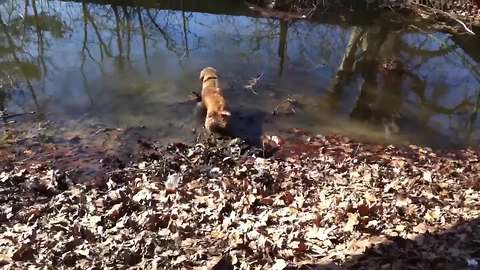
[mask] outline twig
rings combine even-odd
[[[189,164],[193,164],[191,160],[190,162],[190,159],[182,153],[181,153],[179,149],[177,147],[176,151],[177,149],[176,154],[177,154],[179,155],[186,160]]]
[[[311,18],[316,11],[318,7],[318,3],[316,4],[314,4],[313,8],[310,9],[305,16],[307,18],[311,19]],[[326,9],[328,9],[327,7]]]
[[[97,135],[103,132],[114,131],[121,131],[121,129],[120,128],[104,127],[106,128],[101,128],[96,131],[95,131],[94,135]]]
[[[249,80],[245,86],[244,84],[244,88],[249,90],[256,95],[258,95],[258,94],[254,89],[254,88],[262,77],[263,77],[263,72],[256,77],[252,79]]]
[[[106,173],[107,175],[111,175],[116,173],[127,172],[133,172],[142,171],[146,171],[146,167],[145,169],[135,168],[126,168],[122,169],[118,169],[107,172]]]
[[[245,85],[245,89],[246,89],[250,90],[253,94],[258,95],[258,92],[255,91],[252,86],[247,85],[246,87]]]

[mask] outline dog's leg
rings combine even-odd
[[[203,127],[207,110],[202,102],[197,102],[194,108],[193,115],[194,113],[194,118],[195,126],[196,128],[200,128]]]

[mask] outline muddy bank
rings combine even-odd
[[[0,174],[1,207],[0,212],[0,263],[7,269],[24,269],[28,267],[98,269],[256,269],[477,269],[480,258],[478,251],[480,206],[479,153],[470,149],[444,152],[413,146],[398,147],[359,143],[340,136],[313,136],[297,131],[294,139],[268,137],[265,149],[252,148],[238,139],[203,138],[190,145],[181,143],[160,146],[144,141],[139,143],[143,149],[135,161],[104,170],[107,181],[94,187],[73,183],[64,171],[50,167],[49,163],[28,168],[13,163]]]
[[[94,119],[80,119],[60,121],[47,121],[35,119],[33,115],[27,118],[17,119],[18,122],[2,126],[2,135],[0,139],[0,166],[5,172],[14,168],[29,170],[33,168],[58,170],[73,182],[93,186],[104,184],[109,177],[105,176],[113,171],[127,167],[146,158],[156,158],[155,149],[170,142],[162,137],[165,131],[161,129],[146,128],[142,126],[130,127],[114,127],[106,125]]]

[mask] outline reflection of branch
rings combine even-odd
[[[464,100],[455,106],[451,108],[449,108],[441,106],[434,104],[429,104],[424,100],[422,104],[423,105],[432,110],[438,113],[449,115],[453,114],[462,109],[468,107],[472,107],[474,104],[468,100]]]
[[[93,99],[88,90],[88,82],[87,77],[85,73],[85,61],[86,59],[85,54],[85,50],[89,56],[92,60],[92,61],[96,62],[95,60],[90,53],[90,52],[87,45],[88,39],[88,32],[87,28],[88,28],[87,20],[84,20],[84,38],[82,48],[82,53],[80,70],[84,81],[85,86],[84,88],[86,93],[89,98],[92,105],[93,105]]]
[[[430,50],[425,50],[419,49],[420,47],[413,48],[408,46],[406,46],[401,50],[407,53],[411,53],[415,55],[420,55],[423,57],[428,59],[443,56],[454,51],[457,47],[457,45],[449,45],[448,47],[444,47],[434,51]]]
[[[279,43],[278,50],[278,54],[280,58],[279,69],[279,73],[280,77],[283,74],[284,64],[287,48],[288,22],[284,21],[281,21],[280,24]]]
[[[8,28],[6,24],[4,22],[2,18],[0,12],[0,23],[3,29],[4,33],[7,38],[7,41],[12,49],[12,54],[14,59],[17,63],[19,66],[21,62],[17,55],[15,50],[16,46],[12,38],[8,32]],[[32,98],[37,109],[38,112],[39,110],[39,106],[35,92],[33,86],[28,78],[28,77],[23,71],[23,77],[24,75],[28,87],[32,96]]]
[[[480,108],[480,88],[477,93],[477,97],[475,100],[475,104],[469,104],[474,106],[473,107],[472,111],[466,126],[469,130],[467,136],[467,140],[470,140],[474,129],[474,123],[476,122]],[[472,73],[477,81],[480,81],[480,72],[476,66],[476,65],[472,64],[470,60],[466,58],[463,54],[461,54],[456,50],[450,51],[457,56],[462,62]],[[410,27],[427,35],[432,39],[437,42],[446,47],[446,43],[435,36],[414,25],[410,25]],[[458,104],[459,108],[461,108],[460,105],[466,106],[463,104]]]
[[[90,14],[88,10],[87,4],[84,2],[82,2],[82,6],[84,15],[84,20],[88,20],[91,23],[96,35],[99,42],[100,48],[101,59],[103,60],[104,56],[104,50],[107,55],[107,56],[111,57],[112,55],[109,51],[108,47],[106,45],[103,40],[96,24],[93,18]]]
[[[185,54],[188,58],[190,53],[189,54],[188,36],[188,30],[187,28],[188,20],[185,15],[185,12],[182,8],[182,12],[183,30],[184,34],[185,50]],[[183,1],[182,2],[183,4]]]
[[[476,66],[476,65],[472,64],[470,60],[466,58],[463,54],[458,53],[458,52],[459,51],[455,50],[450,51],[457,56],[459,57],[459,58],[462,62],[473,74],[476,80],[479,81],[480,79],[480,72]],[[479,110],[480,110],[480,88],[477,93],[477,97],[469,120],[470,122],[465,125],[470,125],[470,132],[469,137],[473,131],[473,126],[477,118]],[[442,41],[442,40],[418,27],[413,25],[409,26],[421,32],[426,34],[431,38],[439,43],[443,45],[446,43]]]
[[[173,44],[174,42],[163,29],[159,26],[155,20],[155,19],[151,14],[149,10],[146,10],[148,16],[151,22],[156,28],[160,33],[164,39],[166,44],[166,48],[175,53],[177,53],[174,48],[176,46],[172,46],[172,42]]]
[[[257,51],[261,49],[262,45],[261,43],[265,40],[263,39],[271,40],[276,39],[278,35],[277,26],[276,22],[272,20],[268,20],[269,23],[260,25],[260,27],[257,26],[257,20],[255,23],[255,30],[248,43],[252,43],[254,44],[250,50],[250,54],[252,54]],[[241,36],[240,32],[238,35]]]
[[[129,63],[130,63],[131,45],[131,30],[130,19],[130,15],[126,6],[122,6],[122,8],[124,15],[126,19],[127,37],[127,53],[126,57]]]
[[[480,87],[477,91],[477,96],[475,100],[475,103],[474,108],[466,124],[466,129],[468,129],[468,133],[467,138],[470,142],[471,138],[471,137],[474,131],[474,125],[477,120],[480,106]]]
[[[476,76],[476,80],[479,81],[480,79],[480,72],[476,67],[475,65],[471,63],[469,59],[466,58],[466,57],[455,50],[452,50],[451,53],[452,53],[459,57],[462,61],[462,63],[466,65],[472,73]],[[427,35],[434,40],[444,46],[445,42],[441,40],[434,35],[433,35],[418,27],[413,25],[410,25],[410,27]]]
[[[44,46],[42,29],[41,29],[36,6],[36,0],[32,0],[32,7],[34,14],[37,33],[38,45],[37,44],[38,49],[38,53],[39,61],[43,68],[45,74],[47,74],[47,68],[44,59]]]
[[[472,107],[474,104],[467,99],[464,100],[455,106],[450,108],[445,107],[428,102],[427,98],[425,94],[425,89],[426,89],[424,80],[420,79],[419,77],[414,74],[410,72],[404,73],[422,86],[421,89],[422,91],[416,88],[411,88],[414,93],[416,93],[419,98],[421,105],[432,110],[434,112],[443,114],[450,115],[464,108],[468,107]]]
[[[141,11],[139,7],[137,7],[137,11],[140,28],[141,35],[142,39],[143,51],[144,58],[146,69],[148,74],[152,73],[151,72],[149,65],[147,54],[147,50],[146,35],[143,22],[142,15]]]
[[[28,7],[29,1],[27,0],[23,1],[25,2],[24,7],[24,12],[23,17],[26,18],[28,17]],[[27,28],[27,24],[25,22],[23,25],[23,36],[25,36]]]
[[[112,9],[114,13],[116,23],[115,32],[116,30],[117,40],[117,45],[119,53],[120,58],[122,58],[123,54],[123,48],[121,39],[120,28],[120,20],[117,7],[116,5],[112,5]]]
[[[96,62],[92,55],[91,55],[87,45],[88,41],[88,24],[86,19],[84,19],[84,29],[83,34],[84,34],[82,46],[82,62],[81,66],[83,66],[85,61],[85,52],[86,50],[88,54],[92,61]]]

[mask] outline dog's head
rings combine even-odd
[[[212,78],[216,79],[218,76],[217,77],[217,72],[215,68],[211,67],[207,67],[203,69],[202,69],[200,73],[200,80],[203,82],[207,80]]]
[[[205,128],[210,131],[221,131],[225,130],[228,124],[231,114],[229,111],[224,110],[222,111],[216,112],[218,111],[208,112],[205,121]]]

